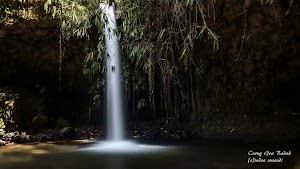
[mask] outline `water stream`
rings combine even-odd
[[[106,64],[107,71],[106,72],[106,93],[107,133],[108,133],[106,141],[100,141],[99,143],[86,148],[84,150],[101,152],[104,153],[114,153],[118,154],[131,153],[149,153],[165,151],[169,150],[173,147],[169,146],[150,145],[140,144],[125,139],[124,120],[124,116],[123,95],[121,79],[122,79],[122,70],[120,59],[121,59],[119,42],[116,33],[117,24],[113,6],[109,6],[108,4],[101,4],[100,7],[103,13],[102,19],[105,24],[103,31],[104,36],[105,34],[106,48],[106,53],[104,57]]]
[[[122,75],[120,59],[120,50],[118,38],[115,32],[116,28],[117,28],[116,19],[114,11],[114,7],[107,4],[101,4],[100,7],[103,13],[103,18],[105,25],[103,32],[105,36],[106,46],[106,50],[105,59],[107,71],[106,72],[106,99],[107,123],[108,137],[109,141],[118,142],[124,140],[124,120],[123,116],[124,116],[122,87],[121,80]]]

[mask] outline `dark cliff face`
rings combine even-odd
[[[210,127],[214,130],[221,130],[231,134],[231,130],[237,129],[247,133],[256,132],[260,135],[259,130],[265,130],[264,133],[274,130],[288,130],[296,124],[294,120],[296,117],[295,113],[300,113],[300,91],[299,87],[300,73],[300,61],[299,52],[300,48],[299,37],[300,28],[299,19],[299,2],[290,8],[282,1],[277,1],[270,5],[261,5],[257,2],[253,1],[245,6],[242,2],[222,0],[217,2],[214,7],[215,11],[210,13],[210,17],[216,18],[210,22],[212,29],[216,31],[220,39],[220,49],[217,51],[207,50],[207,45],[202,42],[198,43],[199,48],[195,48],[195,54],[202,58],[202,62],[204,68],[203,72],[201,101],[204,114],[199,118],[203,122],[200,130],[204,131]],[[296,131],[286,131],[291,134]]]
[[[57,118],[62,116],[73,122],[80,121],[79,114],[87,110],[85,104],[87,104],[88,90],[89,82],[82,72],[82,61],[84,57],[83,51],[84,45],[81,40],[68,41],[63,41],[62,48],[64,54],[62,56],[62,72],[59,71],[60,61],[59,32],[57,20],[27,20],[20,21],[10,26],[0,28],[0,79],[0,89],[4,87],[8,87],[16,93],[21,94],[16,107],[18,108],[16,114],[22,117],[17,117],[18,121],[22,123],[31,123],[32,119],[38,114],[48,114],[49,117]]]
[[[56,24],[53,22],[49,22],[45,24],[27,21],[28,22],[20,22],[13,25],[5,28],[1,28],[1,32],[3,32],[0,39],[1,47],[0,46],[1,56],[1,61],[3,66],[1,66],[1,77],[8,76],[1,81],[1,85],[10,84],[21,85],[26,86],[26,84],[31,85],[41,83],[41,81],[44,83],[49,83],[55,80],[57,73],[57,59],[59,55],[59,51],[57,49],[58,44],[57,37],[57,31],[55,31]],[[47,75],[43,77],[43,73],[46,73]]]

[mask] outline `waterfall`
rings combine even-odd
[[[100,8],[102,11],[102,20],[105,24],[103,31],[104,36],[105,34],[106,48],[106,52],[104,58],[106,65],[106,102],[107,124],[108,140],[99,142],[96,146],[92,146],[87,148],[81,149],[82,150],[92,151],[104,153],[115,153],[119,154],[126,153],[124,154],[133,153],[157,153],[162,151],[166,151],[170,149],[170,147],[153,145],[138,144],[132,141],[125,140],[124,118],[123,94],[121,80],[122,74],[120,60],[120,48],[118,39],[115,33],[117,26],[116,19],[114,11],[114,7],[107,4],[100,4]],[[117,164],[116,167],[120,167]]]
[[[114,7],[107,4],[101,4],[100,7],[103,13],[102,19],[105,24],[103,31],[104,36],[105,35],[106,48],[106,52],[104,58],[106,65],[107,70],[106,71],[106,103],[107,123],[108,141],[120,141],[124,140],[124,116],[123,97],[122,86],[121,81],[122,69],[120,61],[121,56],[120,53],[120,48],[118,38],[115,32],[117,26],[116,19],[114,11]]]

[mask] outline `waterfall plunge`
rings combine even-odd
[[[121,77],[122,73],[121,69],[120,58],[121,58],[118,38],[115,32],[117,26],[116,19],[114,11],[114,7],[107,4],[101,4],[100,7],[103,13],[102,18],[105,22],[105,26],[103,32],[105,36],[106,46],[106,50],[105,59],[107,71],[106,72],[106,101],[107,121],[107,125],[108,137],[109,141],[120,141],[124,140],[124,126],[123,115],[124,117],[123,95],[121,81]]]

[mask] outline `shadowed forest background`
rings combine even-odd
[[[123,80],[125,96],[125,110],[128,123],[128,130],[137,131],[148,129],[160,137],[188,137],[192,136],[217,139],[256,141],[299,141],[300,99],[300,19],[300,0],[276,0],[272,1],[244,0],[201,0],[197,1],[133,0],[120,2],[119,34],[121,42],[123,71]],[[0,136],[9,131],[48,128],[67,129],[64,127],[99,126],[104,125],[104,70],[102,55],[104,47],[101,32],[101,23],[97,23],[97,1],[72,1],[61,0],[46,4],[44,0],[0,0]],[[160,131],[162,127],[173,134],[164,136]]]

